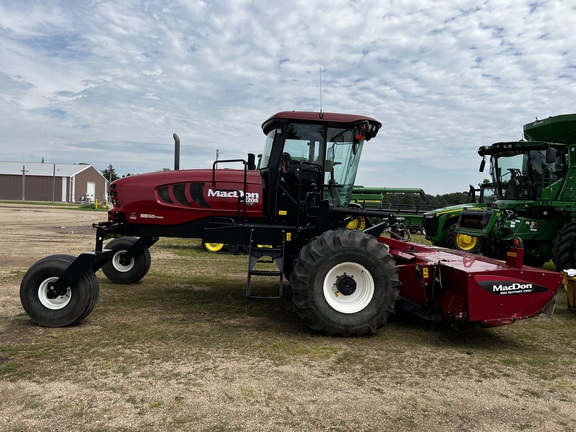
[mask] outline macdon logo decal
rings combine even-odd
[[[531,283],[510,278],[502,277],[498,277],[498,279],[488,276],[477,276],[475,277],[477,284],[485,290],[494,294],[500,295],[527,294],[537,292],[546,292],[548,288]]]
[[[231,198],[237,199],[240,197],[244,197],[246,203],[259,203],[259,193],[252,193],[248,192],[244,194],[244,192],[235,190],[231,191],[218,190],[208,189],[208,197]]]

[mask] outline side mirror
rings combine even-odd
[[[354,126],[353,148],[353,154],[356,155],[357,151],[357,146],[365,141],[367,137],[369,130],[369,125],[368,121],[364,121]]]
[[[550,147],[546,149],[546,163],[551,164],[549,163],[554,163],[556,160],[556,152],[557,154],[556,148],[552,147]]]
[[[480,164],[479,172],[483,172],[485,168],[486,162],[485,158],[483,158]]]
[[[368,130],[368,126],[369,126],[367,121],[364,121],[355,126],[354,131],[354,138],[353,142],[354,144],[358,144],[362,142],[366,139],[366,137]]]
[[[475,196],[476,190],[474,186],[472,185],[470,185],[468,193],[468,195],[470,202],[476,202],[476,200]]]

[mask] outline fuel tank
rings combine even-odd
[[[262,177],[259,171],[234,169],[199,169],[189,170],[166,171],[129,176],[115,181],[110,185],[110,200],[113,206],[108,213],[109,220],[115,221],[124,219],[131,224],[162,225],[179,225],[210,217],[237,217],[258,218],[262,217],[263,199]]]

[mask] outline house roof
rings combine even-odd
[[[29,176],[41,176],[72,177],[89,168],[93,165],[75,164],[61,164],[45,163],[23,162],[4,162],[0,161],[0,175],[22,175],[23,166],[27,172],[25,174]]]

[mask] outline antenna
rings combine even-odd
[[[322,94],[322,69],[320,66],[319,70],[319,74],[320,92],[320,114],[322,114]]]

